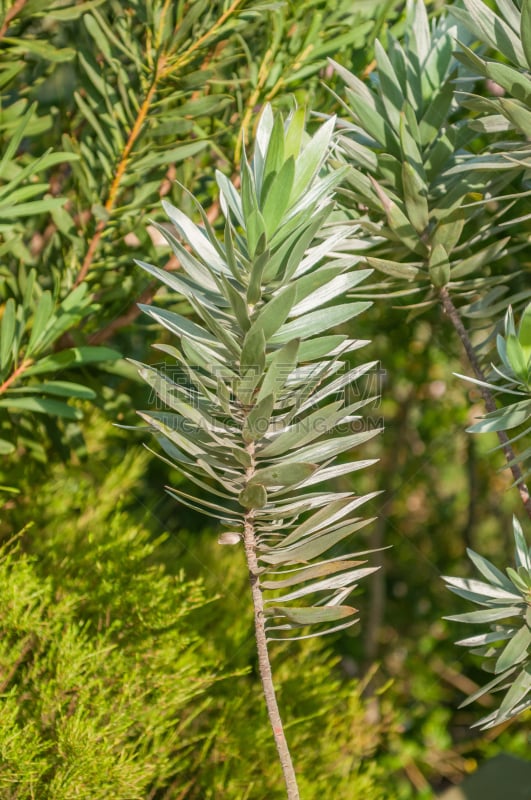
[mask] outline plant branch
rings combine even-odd
[[[114,208],[121,181],[123,177],[133,147],[140,133],[156,92],[160,75],[165,62],[164,57],[160,57],[154,78],[141,106],[134,124],[130,132],[120,160],[104,206],[106,212],[110,214]],[[85,278],[90,268],[101,238],[106,227],[106,221],[101,219],[96,227],[94,235],[91,240],[81,268],[76,280],[75,286],[79,285]]]
[[[264,603],[259,578],[259,568],[256,553],[256,541],[254,527],[254,513],[251,509],[245,514],[244,523],[244,543],[249,575],[254,611],[255,634],[257,646],[259,670],[268,714],[285,781],[288,800],[300,800],[296,777],[277,702],[267,644],[265,628]],[[251,457],[252,463],[247,472],[247,478],[251,478],[254,473],[254,443],[250,443],[246,449]]]
[[[481,367],[480,363],[458,311],[455,306],[446,287],[439,289],[439,294],[443,308],[454,327],[462,343],[476,378],[481,381],[485,382],[486,378]],[[515,461],[515,453],[509,443],[509,439],[505,431],[498,431],[497,434],[504,454],[507,461],[524,506],[531,519],[531,499],[528,487],[525,483],[520,467]],[[481,392],[486,408],[489,413],[497,409],[492,392],[485,386],[480,386]]]
[[[194,52],[198,49],[216,32],[241,4],[242,0],[234,0],[230,7],[223,13],[210,30],[192,44],[183,56],[174,63],[170,63],[169,55],[165,53],[159,55],[151,85],[141,105],[137,116],[121,155],[104,207],[109,216],[115,207],[120,186],[133,148],[139,136],[154,99],[160,79],[168,74],[186,65],[190,60]],[[100,220],[96,227],[74,285],[79,285],[85,278],[91,266],[101,239],[107,225],[107,220]],[[161,17],[155,41],[160,45],[160,40],[165,16],[170,2],[166,2]]]

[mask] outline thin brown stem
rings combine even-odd
[[[14,4],[10,7],[5,16],[0,27],[0,39],[4,37],[8,30],[9,26],[12,21],[20,12],[26,4],[27,0],[15,0]]]
[[[143,101],[134,124],[130,132],[120,160],[104,206],[105,210],[109,215],[113,210],[116,202],[119,189],[133,147],[140,133],[150,108],[157,89],[159,77],[165,62],[162,57],[158,63],[152,83]],[[96,227],[94,235],[91,240],[81,268],[74,285],[79,285],[85,278],[90,268],[100,241],[106,227],[106,222],[101,219]]]
[[[9,387],[13,383],[33,364],[33,359],[27,358],[21,362],[21,363],[14,371],[0,386],[0,395],[4,393]]]
[[[288,800],[299,800],[299,794],[296,777],[280,715],[274,687],[271,667],[268,654],[265,630],[264,603],[259,581],[258,564],[256,554],[256,544],[252,511],[246,514],[244,530],[244,541],[250,581],[254,612],[255,632],[258,656],[258,664],[267,710],[285,781]]]
[[[215,34],[224,23],[237,9],[241,4],[243,0],[234,0],[230,7],[223,13],[210,30],[192,44],[184,54],[173,62],[168,54],[162,53],[158,58],[152,82],[146,95],[141,105],[122,152],[105,202],[104,207],[109,216],[115,208],[121,183],[134,146],[141,132],[154,100],[161,79],[171,72],[177,71],[188,64],[193,54],[211,37]],[[80,270],[75,282],[75,286],[79,285],[85,278],[90,269],[107,224],[105,220],[100,220],[95,229],[94,234],[90,242]],[[168,0],[164,5],[155,39],[156,46],[160,46],[164,20],[170,4]]]
[[[193,43],[185,54],[186,60],[180,62],[180,65],[187,62],[192,54],[197,50],[210,38],[215,34],[224,23],[237,9],[241,4],[243,0],[234,0],[230,7],[228,8],[207,32]]]
[[[248,568],[254,611],[255,635],[257,647],[259,670],[268,714],[283,774],[287,792],[287,800],[300,800],[296,777],[277,702],[267,644],[265,625],[264,603],[260,583],[258,562],[256,552],[256,542],[254,520],[254,513],[251,509],[245,514],[244,523],[244,545]],[[251,458],[251,465],[247,471],[247,479],[251,478],[255,471],[254,462],[254,443],[247,445],[247,450]]]
[[[486,379],[479,360],[458,311],[455,306],[446,287],[440,289],[439,294],[443,308],[453,325],[462,343],[476,378],[484,383]],[[504,430],[496,432],[504,454],[519,492],[523,505],[531,519],[531,499],[528,487],[525,483],[519,466],[515,461],[515,454],[509,442],[509,438]],[[495,411],[497,407],[492,392],[485,386],[481,386],[481,393],[488,413]]]

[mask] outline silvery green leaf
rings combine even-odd
[[[386,259],[384,259],[366,256],[364,260],[372,267],[392,277],[403,278],[409,280],[415,279],[419,272],[418,268],[410,264],[404,264],[400,262],[391,261]]]
[[[528,657],[531,643],[531,631],[528,625],[524,624],[514,635],[504,649],[498,659],[495,666],[495,671],[497,674],[519,663]]]
[[[253,306],[261,300],[262,292],[262,276],[264,268],[268,264],[270,257],[270,253],[267,248],[252,260],[246,298],[248,306]]]
[[[343,525],[343,520],[355,510],[378,494],[378,492],[374,492],[363,496],[333,501],[328,507],[316,512],[308,519],[297,527],[286,537],[282,541],[282,548],[289,547],[302,539],[330,532],[335,529]]]
[[[464,0],[466,11],[452,5],[452,15],[465,24],[476,37],[480,33],[482,39],[495,49],[501,52],[510,60],[522,67],[527,68],[527,63],[519,37],[512,29],[481,0]]]
[[[513,603],[521,599],[520,595],[514,591],[508,591],[497,586],[473,579],[455,578],[447,576],[442,576],[450,589],[461,596],[466,597],[472,595],[481,599],[486,605],[492,600],[501,601],[509,601]]]
[[[315,411],[302,419],[298,417],[295,423],[281,432],[272,442],[260,450],[260,457],[270,458],[275,457],[295,448],[299,448],[308,444],[332,430],[339,425],[353,421],[352,414],[372,400],[368,398],[345,407],[341,399]]]
[[[274,598],[268,601],[270,603],[281,603],[288,602],[315,593],[349,587],[354,588],[358,581],[378,570],[378,567],[370,567],[351,570],[317,581],[312,582],[301,588],[280,596]]]
[[[350,89],[361,97],[376,111],[376,105],[374,96],[366,84],[356,76],[331,58],[327,59],[333,67],[335,72],[340,76],[342,80]]]
[[[498,103],[504,115],[519,129],[525,134],[531,129],[531,113],[524,104],[518,101],[508,98],[502,97],[498,99]],[[505,168],[512,168],[512,163],[507,162]]]
[[[492,622],[513,617],[522,614],[522,606],[506,606],[499,608],[487,609],[449,616],[444,617],[445,620],[475,624],[483,624],[488,622]]]
[[[345,464],[340,464],[320,469],[301,484],[301,488],[310,486],[321,482],[328,481],[357,470],[364,469],[377,463],[378,459],[369,459],[361,461],[352,461]]]
[[[307,361],[311,361],[335,354],[336,349],[346,342],[346,336],[341,334],[314,338],[301,343],[299,350],[299,360],[302,362]]]
[[[531,7],[528,0],[525,0],[521,5],[521,11],[520,32],[522,45],[527,61],[527,68],[531,69]]]
[[[419,122],[419,130],[420,144],[425,147],[435,141],[440,134],[441,129],[448,116],[453,98],[454,94],[454,87],[449,83],[445,83],[435,95],[428,106]]]
[[[180,503],[191,509],[207,516],[215,519],[222,524],[229,526],[234,526],[241,522],[241,520],[226,517],[220,513],[222,509],[217,512],[210,511],[198,503],[195,497],[191,500],[181,492],[179,490],[166,488],[166,492]]]
[[[393,128],[397,130],[399,126],[400,113],[404,104],[404,96],[394,68],[385,50],[379,40],[376,40],[374,45],[377,64],[380,89],[380,96],[383,104],[386,110],[388,119]]]
[[[213,270],[220,273],[229,274],[227,266],[222,259],[216,247],[212,244],[204,230],[195,225],[189,218],[178,209],[166,200],[162,200],[162,205],[167,215],[174,224],[180,234],[188,243],[201,259]]]
[[[497,714],[497,721],[500,722],[513,716],[512,712],[514,711],[516,706],[531,692],[531,665],[526,665],[512,684],[501,704]]]
[[[296,570],[286,570],[285,574],[290,576],[277,580],[260,580],[261,587],[266,590],[273,590],[275,591],[290,587],[304,582],[346,571],[365,563],[367,561],[362,561],[340,560],[332,559],[308,567],[300,568]]]
[[[159,437],[159,443],[163,450],[170,455],[170,460],[146,446],[146,449],[155,456],[169,465],[173,468],[177,468],[187,479],[198,486],[203,490],[218,497],[222,497],[226,500],[233,501],[236,491],[229,493],[212,486],[200,478],[197,473],[204,475],[206,470],[197,467],[197,463],[189,460],[185,460],[184,454],[180,453],[165,437]],[[226,484],[221,482],[216,476],[217,482],[226,489]],[[174,457],[176,452],[181,456],[178,458]]]
[[[260,309],[256,318],[252,321],[251,332],[256,329],[262,329],[266,342],[274,341],[274,335],[286,320],[296,298],[296,286],[292,284],[283,289]],[[283,340],[285,341],[298,338],[297,333]]]
[[[28,397],[18,397],[10,394],[0,400],[0,408],[7,408],[13,413],[24,411],[28,411],[46,414],[72,420],[78,420],[82,418],[83,414],[81,410],[73,407],[61,401],[46,398]]]
[[[521,17],[518,7],[512,0],[497,0],[497,6],[503,17],[515,33],[520,33]]]
[[[301,446],[324,434],[329,428],[325,427],[327,422],[336,420],[338,410],[342,408],[343,401],[339,400],[321,409],[318,409],[303,419],[299,419],[296,423],[289,428],[285,429],[271,442],[259,451],[259,458],[270,458],[282,454],[295,447]],[[330,426],[334,428],[334,421]]]
[[[353,618],[339,625],[328,628],[325,630],[318,630],[309,634],[298,636],[281,636],[267,635],[267,641],[299,641],[331,634],[347,628],[359,622],[359,618]],[[278,626],[275,629],[285,629],[292,626]],[[268,627],[266,631],[273,630],[273,628]]]
[[[373,438],[381,432],[378,428],[377,430],[369,430],[358,433],[330,439],[301,448],[297,455],[304,460],[318,463],[326,459],[332,458],[365,442]]]
[[[490,562],[482,556],[467,548],[467,555],[477,568],[489,582],[498,586],[512,593],[515,590],[511,583],[503,573],[499,570]]]
[[[345,268],[341,265],[337,266],[331,264],[314,270],[296,280],[295,285],[297,293],[296,298],[296,304],[298,305],[306,299],[310,295],[324,287],[328,283],[342,274]]]
[[[220,198],[222,209],[226,217],[229,218],[229,211],[232,212],[237,222],[244,228],[245,226],[240,196],[231,182],[222,172],[216,170],[216,180],[220,190]]]
[[[514,68],[502,63],[490,62],[486,62],[485,66],[485,70],[488,76],[497,83],[508,91],[512,97],[524,102],[528,107],[531,106],[531,82],[525,73],[521,72]]]
[[[430,27],[426,8],[422,0],[417,0],[408,4],[407,15],[408,26],[412,36],[411,49],[418,57],[419,64],[423,65],[429,54],[432,46],[432,38],[430,34]]]
[[[267,155],[274,123],[274,118],[272,108],[270,104],[266,102],[260,116],[256,131],[255,156],[260,155],[262,162],[264,162]]]
[[[498,675],[492,680],[485,685],[481,687],[460,704],[459,708],[464,708],[485,694],[490,692],[510,677],[516,671],[517,667],[512,667],[503,673]]]
[[[265,338],[263,328],[260,326],[253,325],[246,334],[243,343],[240,359],[240,371],[242,375],[247,371],[254,369],[258,371],[258,376],[263,373],[265,365]]]
[[[506,570],[507,574],[511,582],[520,592],[527,593],[530,587],[528,582],[513,569],[511,567],[507,567]]]
[[[299,198],[308,188],[321,167],[327,153],[335,125],[335,117],[332,117],[323,125],[318,130],[301,152],[296,161],[295,168],[295,173],[290,198],[290,204],[295,203]]]
[[[364,131],[371,137],[390,154],[398,155],[398,146],[397,137],[394,131],[380,111],[375,108],[373,103],[351,91],[347,90],[348,102],[349,107],[355,119]]]
[[[192,369],[198,367],[203,368],[206,374],[210,374],[217,377],[222,376],[226,378],[235,377],[231,370],[227,365],[227,360],[221,352],[212,350],[212,342],[209,341],[207,345],[201,343],[197,340],[181,335],[181,346],[183,355],[186,359],[188,364]],[[183,358],[181,358],[179,363],[183,363]]]
[[[415,167],[405,160],[402,166],[402,183],[404,191],[404,200],[408,218],[417,233],[422,234],[428,226],[429,218],[429,212],[427,186],[425,182],[418,173]]]
[[[225,346],[227,350],[233,357],[238,358],[240,354],[240,347],[235,337],[237,331],[233,325],[232,320],[228,321],[226,315],[220,315],[218,310],[214,315],[197,298],[190,298],[189,302],[199,318],[203,321],[210,332]],[[230,331],[234,330],[234,334]]]
[[[331,532],[313,537],[308,541],[304,541],[300,544],[289,548],[276,548],[259,554],[259,559],[268,564],[295,564],[308,561],[322,554],[352,534],[370,523],[373,519],[357,519]]]
[[[259,402],[271,394],[277,395],[282,389],[289,376],[293,371],[295,367],[300,344],[300,339],[294,339],[286,344],[274,353],[267,367],[256,401]]]
[[[187,275],[199,286],[204,290],[216,292],[218,287],[213,276],[206,266],[198,259],[193,256],[177,239],[167,228],[153,221],[153,226],[161,233],[170,245],[176,257]]]
[[[282,226],[271,242],[272,254],[269,261],[264,270],[263,278],[265,282],[275,280],[283,265],[283,271],[291,275],[299,264],[317,232],[331,212],[331,205],[320,210],[312,216],[307,214],[303,215],[299,223],[289,227]]]
[[[283,240],[286,234],[297,227],[297,225],[313,216],[316,210],[325,207],[330,204],[332,193],[343,181],[348,170],[347,166],[332,171],[322,178],[315,180],[313,184],[307,192],[302,194],[299,200],[287,211],[285,224],[279,228],[272,241],[276,244]]]
[[[161,324],[169,330],[179,336],[185,335],[197,341],[204,342],[214,349],[220,346],[214,336],[209,332],[179,314],[149,305],[139,304],[139,308],[145,313]]]
[[[269,394],[256,403],[246,418],[242,432],[243,439],[247,442],[257,441],[264,437],[268,430],[270,421],[274,406],[274,394]]]
[[[261,519],[270,523],[278,520],[282,520],[284,530],[284,522],[291,517],[297,519],[300,515],[316,508],[320,508],[325,505],[331,502],[344,497],[351,497],[351,493],[324,492],[311,494],[307,493],[296,497],[290,496],[289,501],[284,503],[280,501],[278,492],[274,508],[269,508],[262,513]]]
[[[285,324],[270,338],[273,343],[284,343],[294,338],[311,336],[335,326],[345,323],[361,313],[371,306],[372,302],[353,302],[351,303],[338,305],[329,309],[314,311]]]
[[[524,400],[493,411],[488,414],[480,421],[471,426],[467,429],[469,432],[480,433],[496,431],[505,431],[513,428],[525,423],[531,416],[531,400]]]
[[[353,385],[360,378],[371,370],[377,367],[379,362],[373,361],[359,366],[342,373],[339,377],[328,383],[321,389],[313,394],[304,403],[299,406],[298,411],[299,415],[303,413],[308,409],[316,405],[328,397],[332,394],[342,392],[345,387]],[[322,383],[326,373],[324,369],[317,372],[320,384]]]
[[[277,174],[286,160],[285,151],[285,139],[283,122],[280,116],[276,115],[271,128],[269,137],[267,143],[263,135],[261,144],[263,148],[264,158],[263,183],[266,183],[267,179],[272,173]],[[295,158],[291,156],[287,158]]]
[[[348,247],[348,241],[345,240],[345,235],[343,230],[338,230],[330,236],[307,250],[304,257],[296,267],[289,266],[286,268],[285,277],[294,278],[299,278],[308,273],[317,264],[324,259],[329,259],[337,249]],[[357,259],[353,258],[353,264]]]
[[[249,480],[250,485],[257,483],[267,487],[276,486],[289,486],[297,484],[304,480],[314,473],[317,468],[316,464],[301,462],[292,462],[286,461],[275,465],[256,470]]]
[[[197,442],[185,436],[157,417],[155,413],[148,414],[143,412],[137,412],[140,417],[154,429],[175,445],[179,450],[183,451],[193,458],[206,455],[206,449]]]
[[[515,544],[515,551],[516,563],[518,567],[523,567],[531,572],[531,549],[528,548],[523,534],[522,528],[517,518],[513,515],[513,529]]]
[[[512,638],[512,637],[517,629],[513,628],[505,630],[497,630],[485,633],[474,635],[465,639],[459,640],[455,642],[456,645],[470,647],[474,647],[487,644],[494,642],[503,641]]]
[[[235,317],[241,329],[244,333],[247,332],[251,324],[249,317],[248,307],[244,297],[232,284],[225,276],[221,276],[222,280],[222,284],[224,288],[226,296],[231,306]]]
[[[187,276],[178,275],[173,272],[169,272],[158,268],[141,260],[135,259],[135,263],[160,281],[164,283],[172,289],[189,299],[194,297],[198,299],[202,305],[209,307],[212,311],[217,311],[220,306],[225,306],[228,304],[221,295],[212,293],[207,291],[201,291],[195,282],[190,280]]]
[[[246,271],[242,263],[245,262],[240,252],[237,254],[234,247],[233,234],[231,227],[230,221],[227,219],[225,223],[224,234],[225,258],[230,271],[235,279],[240,285],[244,280],[244,276]]]
[[[288,206],[295,175],[295,163],[293,158],[289,158],[283,165],[270,184],[263,206],[262,211],[266,227],[266,231],[269,237],[273,236],[280,224],[284,214]]]
[[[371,274],[373,270],[360,270],[332,278],[321,288],[313,292],[303,300],[297,303],[290,311],[289,317],[297,317],[306,313],[332,300],[339,295],[344,295]]]

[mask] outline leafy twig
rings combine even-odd
[[[462,343],[471,366],[474,372],[476,379],[485,383],[486,379],[472,344],[457,309],[454,304],[446,287],[442,287],[439,291],[439,295],[443,308],[455,329]],[[509,443],[509,439],[505,431],[498,431],[497,435],[502,446],[502,450],[512,473],[514,480],[527,513],[531,519],[531,499],[528,487],[524,481],[521,470],[516,460],[515,453]],[[495,411],[497,407],[491,391],[483,384],[480,388],[488,413]]]

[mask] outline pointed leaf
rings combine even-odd
[[[302,626],[319,623],[333,621],[347,617],[358,612],[355,608],[348,606],[338,606],[326,607],[316,608],[298,608],[294,607],[280,608],[273,607],[267,610],[267,616],[280,616],[285,617],[295,624]]]
[[[253,484],[257,483],[267,487],[274,486],[291,486],[299,483],[312,475],[317,468],[317,465],[311,463],[291,462],[285,462],[274,466],[258,469],[250,479],[249,483]]]
[[[495,673],[498,674],[515,665],[524,659],[529,655],[529,648],[531,644],[531,631],[528,625],[524,624],[512,638],[502,652],[497,661],[495,667]]]
[[[245,487],[240,494],[238,498],[239,504],[248,509],[259,509],[266,505],[267,501],[267,493],[265,488],[262,484],[254,483]]]

